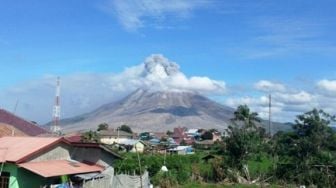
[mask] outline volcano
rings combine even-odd
[[[224,106],[203,96],[193,92],[152,91],[143,89],[138,89],[121,100],[116,102],[106,104],[89,113],[62,120],[61,124],[65,132],[79,131],[80,130],[96,129],[100,123],[107,123],[112,129],[124,124],[129,125],[134,131],[162,131],[171,130],[175,127],[200,128],[208,129],[213,128],[220,130],[226,129],[233,115],[234,109],[229,107]]]

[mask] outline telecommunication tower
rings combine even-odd
[[[52,133],[59,133],[60,131],[59,120],[60,122],[60,77],[57,77],[56,86],[56,90],[55,103],[53,109],[53,126],[52,124],[51,129]]]

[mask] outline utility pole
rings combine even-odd
[[[60,77],[57,77],[56,85],[56,89],[55,102],[53,109],[53,124],[51,128],[52,133],[57,134],[59,133],[60,129],[59,123],[60,119]]]
[[[272,105],[272,98],[270,93],[269,95],[269,134],[271,137],[271,133],[272,121],[272,109],[271,111]]]
[[[134,146],[132,147],[134,147],[137,154],[138,161],[139,167],[139,168],[140,174],[139,172],[140,178],[140,188],[144,188],[143,187],[142,172],[141,163],[139,152],[138,152],[136,144],[134,144]]]

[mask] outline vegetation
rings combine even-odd
[[[211,131],[208,131],[204,132],[201,136],[202,140],[212,140],[213,138],[213,133]]]
[[[119,130],[124,131],[129,133],[133,133],[132,129],[127,125],[121,125],[121,128],[120,126]]]
[[[226,135],[221,142],[217,142],[208,149],[198,149],[194,155],[169,155],[165,158],[163,154],[141,154],[140,159],[144,169],[148,170],[150,176],[153,184],[162,187],[225,187],[229,186],[236,187],[298,187],[298,185],[305,185],[311,187],[336,187],[336,135],[329,126],[336,118],[328,114],[321,110],[314,109],[311,111],[298,116],[294,122],[293,130],[289,132],[279,132],[272,136],[264,134],[266,131],[258,126],[260,119],[257,113],[253,112],[245,105],[240,105],[234,115],[233,122],[229,127]],[[116,172],[140,173],[137,155],[126,153],[123,160],[116,163]],[[159,171],[164,164],[168,167],[168,172]]]
[[[91,130],[87,132],[86,132],[81,135],[81,141],[84,142],[94,143],[98,143],[100,142],[100,138],[99,134],[95,131],[91,131]]]
[[[102,123],[98,125],[97,131],[106,130],[108,130],[109,126],[107,123]]]

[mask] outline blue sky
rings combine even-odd
[[[0,61],[1,67],[0,94],[5,102],[0,103],[5,108],[12,108],[14,101],[20,100],[23,106],[19,114],[27,118],[45,121],[49,118],[49,114],[37,115],[39,111],[28,113],[32,108],[48,108],[52,103],[35,105],[31,101],[36,93],[51,93],[40,89],[39,84],[58,75],[70,81],[77,75],[83,76],[122,75],[126,68],[141,64],[150,54],[160,54],[179,65],[182,73],[188,78],[195,76],[203,76],[215,80],[225,82],[225,93],[209,95],[222,103],[233,106],[242,102],[247,103],[263,114],[262,99],[265,94],[263,89],[256,87],[262,81],[267,81],[269,89],[278,83],[287,89],[273,92],[279,92],[279,120],[286,120],[298,113],[312,107],[323,107],[333,110],[334,101],[330,101],[335,94],[336,76],[336,38],[335,33],[336,25],[335,0],[284,0],[278,1],[260,0],[256,1],[222,0],[159,0],[155,1],[143,0],[134,1],[128,0],[86,0],[30,1],[2,0],[0,8]],[[310,95],[311,105],[307,107],[297,106],[297,101],[291,101],[287,98],[295,98],[301,91]],[[89,107],[82,110],[71,109],[63,116],[70,116],[77,112],[89,111]],[[284,109],[296,105],[289,115]],[[104,102],[100,101],[89,106],[95,107]],[[18,88],[21,92],[12,92]]]

